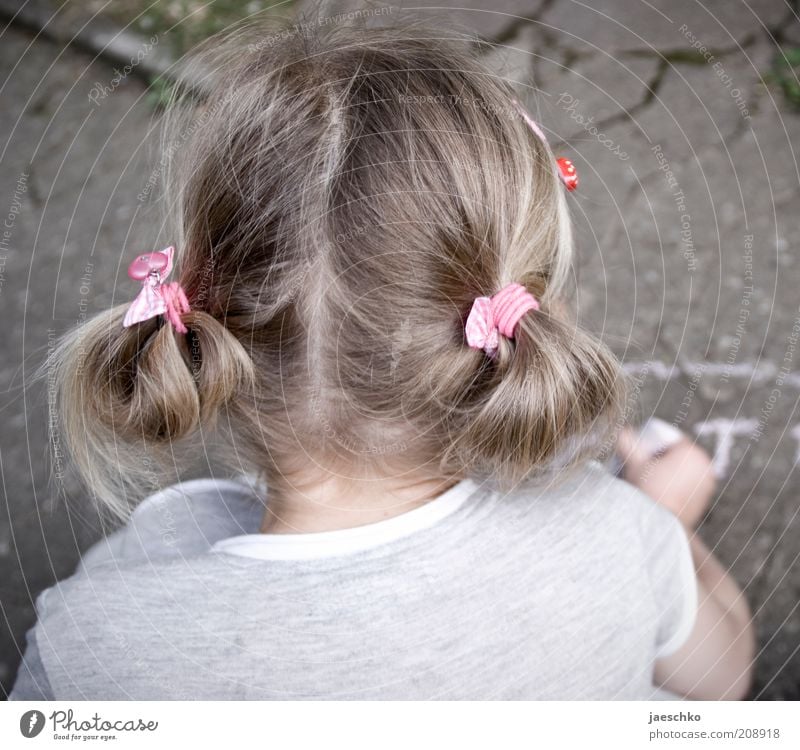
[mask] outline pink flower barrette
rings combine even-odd
[[[483,349],[491,358],[495,356],[499,342],[499,334],[513,339],[515,329],[522,316],[530,310],[539,310],[539,301],[521,285],[513,282],[491,297],[477,297],[474,301],[465,325],[467,342],[471,348]]]
[[[578,186],[578,177],[576,169],[572,161],[564,157],[558,157],[556,160],[560,178],[563,183],[570,192],[575,190]],[[541,140],[547,143],[547,139],[542,129],[531,117],[518,100],[512,99],[513,104],[531,129]]]
[[[178,282],[163,284],[173,268],[174,247],[171,246],[161,251],[148,253],[137,256],[128,267],[128,275],[131,279],[142,282],[142,288],[128,309],[123,322],[123,327],[129,327],[133,324],[147,320],[163,313],[178,333],[187,333],[187,329],[181,319],[181,314],[189,312],[190,308],[185,292]]]

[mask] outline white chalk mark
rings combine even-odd
[[[632,375],[642,374],[660,380],[667,381],[683,376],[690,378],[701,372],[702,376],[720,377],[726,379],[745,379],[751,381],[753,385],[760,385],[773,381],[779,373],[778,366],[770,362],[741,362],[733,364],[718,362],[702,362],[688,361],[681,364],[669,364],[654,360],[647,361],[628,362],[623,365],[624,370]],[[785,373],[782,384],[800,389],[800,372]]]
[[[794,460],[795,464],[800,463],[800,424],[793,427],[790,432],[791,436],[797,441],[797,446],[795,452],[795,456]]]
[[[734,442],[734,438],[739,435],[751,435],[758,426],[758,420],[745,418],[739,419],[717,418],[700,423],[694,426],[694,430],[699,436],[712,435],[716,437],[716,443],[712,460],[715,473],[718,478],[724,478],[727,474],[730,461],[730,455]]]

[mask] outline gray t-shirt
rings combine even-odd
[[[36,599],[38,621],[28,634],[28,648],[10,699],[261,699],[649,699],[666,697],[652,685],[653,661],[682,646],[694,623],[697,604],[696,582],[686,535],[675,517],[593,461],[556,486],[543,482],[503,495],[466,479],[422,507],[368,526],[313,534],[258,534],[265,494],[248,480],[190,480],[145,499],[126,525],[88,550],[74,575],[45,591]]]

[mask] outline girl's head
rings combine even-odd
[[[123,329],[122,320],[135,289],[125,291],[126,302],[70,333],[56,355],[64,428],[76,462],[100,498],[120,510],[129,485],[142,489],[142,478],[159,481],[160,472],[216,425],[215,438],[226,438],[231,468],[265,473],[270,483],[291,483],[311,465],[356,478],[379,473],[492,476],[508,487],[568,454],[575,460],[591,447],[582,435],[602,435],[617,419],[622,384],[617,364],[605,347],[563,318],[557,301],[571,270],[572,244],[566,194],[548,146],[529,127],[513,103],[514,92],[465,51],[466,43],[448,43],[425,34],[373,29],[360,32],[340,28],[271,36],[252,28],[209,43],[198,58],[207,93],[198,108],[171,107],[163,153],[170,180],[164,196],[175,225],[167,243],[176,244],[177,278],[187,293],[192,312],[184,314],[185,336],[158,318]],[[502,338],[496,358],[466,344],[463,324],[476,296],[492,295],[514,281],[526,287],[542,305],[521,317],[513,340]]]

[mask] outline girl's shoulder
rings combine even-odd
[[[545,482],[516,493],[513,503],[518,509],[509,513],[509,522],[523,527],[538,540],[563,555],[564,565],[598,565],[607,572],[615,571],[621,576],[637,570],[638,584],[647,589],[659,588],[669,581],[689,581],[692,577],[691,556],[686,532],[676,516],[638,488],[616,476],[598,461],[592,461],[554,482]]]
[[[649,517],[668,523],[672,515],[639,489],[615,475],[601,462],[593,459],[564,473],[554,472],[521,487],[512,494],[515,503],[528,506],[540,515],[549,516],[552,522],[574,527],[583,523],[603,523],[597,530],[607,534],[627,528],[639,532],[642,522]]]
[[[84,553],[78,567],[77,573],[109,564],[116,566],[178,557],[182,558],[207,552],[217,540],[257,529],[264,512],[263,490],[255,479],[249,475],[243,474],[230,479],[204,478],[175,483],[147,497],[134,510],[126,524],[97,542]]]

